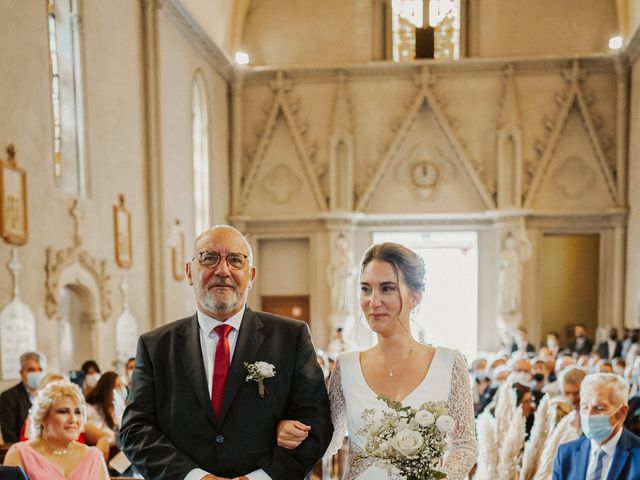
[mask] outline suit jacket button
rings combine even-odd
[[[225,438],[224,437],[223,435],[218,435],[217,437],[216,435],[215,441],[220,444],[224,443]]]

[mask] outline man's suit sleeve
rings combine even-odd
[[[141,337],[138,342],[136,361],[128,405],[124,413],[120,436],[123,450],[128,458],[146,479],[182,480],[192,470],[198,467],[194,461],[175,447],[158,427],[157,411],[155,402],[154,369],[143,338]]]
[[[15,389],[11,389],[2,393],[0,396],[0,426],[2,433],[3,439],[5,443],[19,442],[19,431],[16,431],[16,427],[18,422],[19,406],[17,391]]]
[[[562,459],[564,457],[563,448],[558,448],[554,462],[552,476],[552,480],[563,480]]]
[[[283,418],[297,420],[311,427],[308,437],[300,446],[292,450],[276,447],[271,458],[265,458],[258,462],[258,466],[264,470],[273,480],[286,480],[303,479],[325,452],[333,432],[331,421],[328,397],[323,374],[319,365],[308,327],[304,325],[299,330],[298,339],[296,347],[296,364],[287,406]]]

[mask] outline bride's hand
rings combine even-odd
[[[277,430],[277,442],[278,446],[288,449],[294,449],[300,445],[307,437],[311,427],[295,420],[282,420],[278,423]]]

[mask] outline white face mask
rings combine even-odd
[[[95,373],[93,374],[87,375],[85,378],[85,385],[89,388],[91,389],[95,387],[101,377],[101,373]]]
[[[514,372],[510,374],[510,379],[514,383],[519,383],[523,385],[527,385],[528,386],[531,380],[531,374],[527,372],[523,371],[517,371],[519,372]]]

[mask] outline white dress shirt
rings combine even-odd
[[[616,340],[607,339],[608,351],[608,360],[612,360],[614,357],[617,344]]]
[[[585,478],[590,480],[596,467],[597,460],[596,451],[601,448],[606,454],[603,459],[603,465],[601,479],[602,480],[606,479],[609,471],[616,447],[622,433],[622,429],[621,427],[617,434],[609,441],[603,445],[599,445],[596,441],[592,440],[590,442],[590,449],[588,469]]]
[[[197,316],[199,327],[199,336],[207,380],[208,390],[211,398],[215,353],[219,338],[218,334],[214,331],[216,327],[223,324],[229,325],[233,327],[228,336],[228,340],[230,352],[230,364],[233,357],[238,337],[239,330],[245,310],[244,308],[223,323],[197,310]],[[199,480],[210,473],[199,468],[196,468],[189,472],[184,480]],[[260,469],[245,475],[251,480],[271,480],[271,477],[261,469]]]

